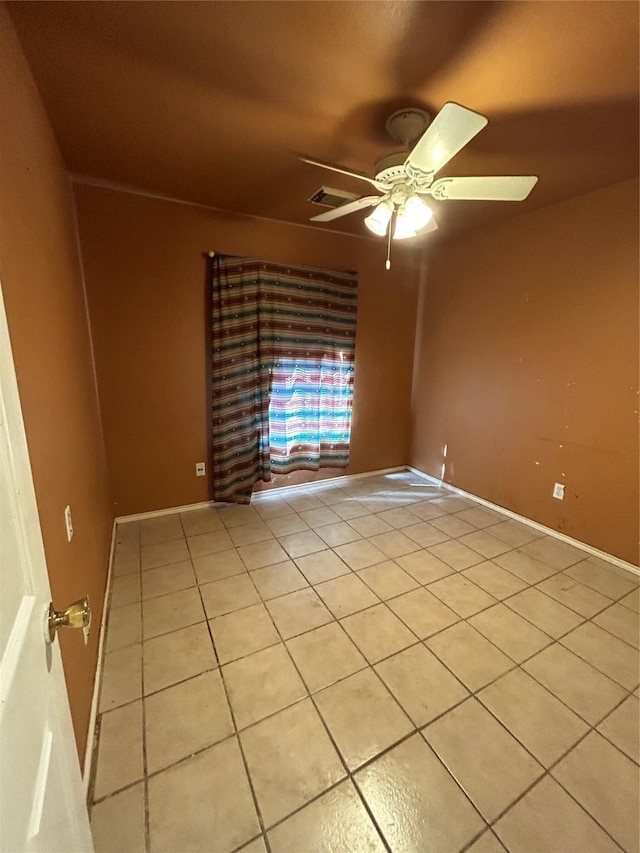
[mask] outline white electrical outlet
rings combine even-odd
[[[555,483],[553,490],[553,497],[560,500],[564,500],[565,484]]]
[[[71,513],[70,506],[67,506],[64,511],[64,515],[68,541],[70,542],[73,536],[73,525]]]
[[[198,477],[202,477],[206,475],[206,467],[205,462],[196,463],[195,469],[196,471],[196,476]]]

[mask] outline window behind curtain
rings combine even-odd
[[[249,503],[252,486],[260,479],[268,481],[272,474],[348,465],[354,371],[357,281],[354,273],[277,264],[252,259],[217,255],[212,263],[212,425],[214,497],[219,500]]]

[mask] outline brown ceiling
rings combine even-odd
[[[13,2],[8,5],[70,171],[74,173],[228,210],[299,223],[322,211],[305,200],[322,184],[368,195],[366,184],[301,163],[293,153],[299,151],[371,174],[375,159],[395,145],[383,129],[386,117],[397,108],[416,104],[436,113],[446,101],[455,101],[488,116],[489,126],[443,169],[442,175],[537,174],[541,180],[525,203],[437,202],[440,238],[477,224],[516,214],[638,174],[638,5],[634,2],[411,2],[321,2]],[[362,213],[320,227],[365,234]]]

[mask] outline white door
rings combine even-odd
[[[44,621],[50,598],[50,590],[4,306],[0,290],[0,825],[0,852],[5,853],[90,853],[93,848],[72,726],[58,641],[51,645],[45,644]]]

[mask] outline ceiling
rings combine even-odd
[[[417,104],[435,114],[446,101],[455,101],[487,116],[490,124],[441,171],[443,175],[536,174],[540,180],[525,203],[448,201],[434,203],[440,230],[418,240],[438,240],[464,229],[534,209],[638,174],[638,4],[631,2],[480,2],[426,2],[371,0],[351,2],[100,2],[90,2],[12,2],[8,5],[68,167],[73,173],[223,209],[301,224],[322,210],[306,200],[321,184],[369,195],[368,184],[299,162],[296,151],[372,174],[375,159],[397,146],[385,133],[385,118],[396,109]],[[364,214],[358,213],[316,227],[365,235]]]

